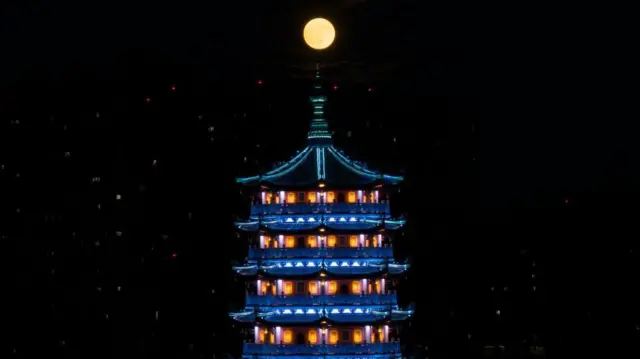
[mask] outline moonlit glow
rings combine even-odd
[[[336,36],[335,29],[329,21],[323,18],[316,18],[309,21],[305,26],[303,32],[303,38],[308,46],[316,50],[322,50],[328,48],[333,42]]]

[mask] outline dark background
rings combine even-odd
[[[316,60],[322,62],[330,93],[330,122],[338,146],[374,167],[405,174],[407,181],[394,203],[394,211],[407,213],[409,224],[397,241],[397,257],[410,260],[414,268],[399,293],[403,304],[415,303],[416,316],[403,332],[407,353],[419,358],[527,357],[531,345],[544,346],[548,357],[637,357],[639,340],[637,219],[638,148],[633,116],[623,113],[621,105],[633,98],[604,83],[618,71],[600,61],[598,29],[575,9],[546,9],[480,6],[452,8],[419,1],[349,1],[324,2],[72,2],[3,4],[0,22],[3,73],[0,82],[0,249],[3,256],[0,358],[208,358],[239,354],[241,338],[225,313],[242,307],[242,285],[231,273],[232,260],[243,260],[247,245],[233,232],[233,219],[248,215],[248,204],[233,181],[234,176],[252,174],[291,156],[303,146],[309,115],[307,96]],[[300,36],[304,22],[316,15],[332,19],[339,33],[334,47],[319,55],[305,47]]]

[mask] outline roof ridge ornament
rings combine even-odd
[[[316,62],[316,72],[311,91],[310,100],[313,110],[307,137],[309,146],[327,146],[332,144],[332,138],[331,133],[329,130],[328,122],[325,117],[325,105],[327,101],[327,97],[322,86],[322,78],[320,72],[320,64]]]

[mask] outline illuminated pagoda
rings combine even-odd
[[[233,269],[246,280],[246,303],[243,311],[230,313],[231,318],[247,325],[252,336],[246,338],[243,348],[243,357],[256,359],[285,357],[308,358],[321,356],[339,359],[374,358],[397,358],[401,356],[397,323],[411,316],[412,311],[399,309],[393,285],[396,279],[407,271],[408,265],[395,262],[393,258],[392,233],[405,224],[404,218],[391,218],[387,191],[399,184],[404,178],[375,172],[345,156],[333,143],[324,112],[326,101],[318,71],[310,98],[313,111],[306,147],[286,163],[261,175],[237,179],[238,183],[247,187],[253,200],[249,220],[236,222],[237,229],[248,234],[250,245],[247,261]]]

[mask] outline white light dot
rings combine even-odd
[[[120,194],[116,194],[116,200],[121,200],[121,198],[122,198]]]

